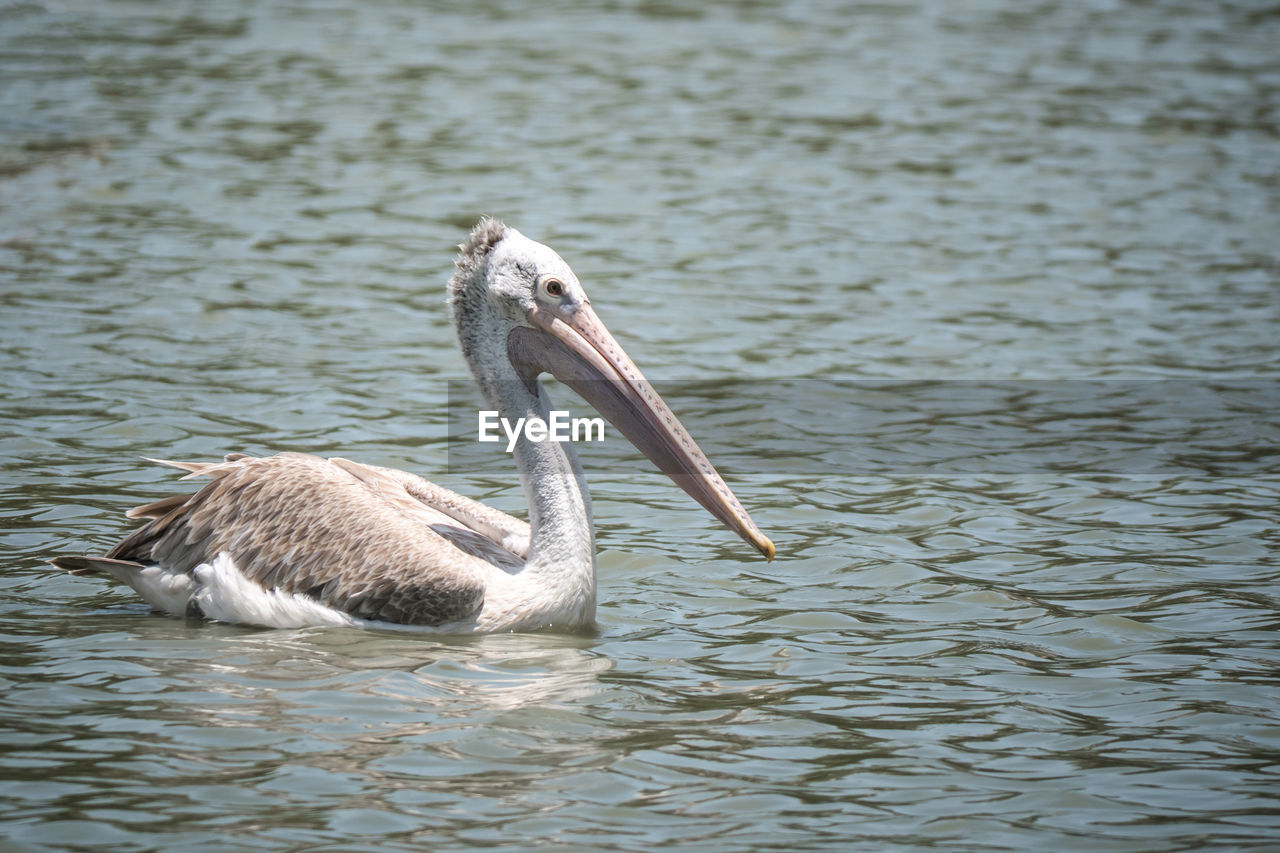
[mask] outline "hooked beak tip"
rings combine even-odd
[[[758,541],[752,542],[760,552],[768,561],[772,562],[775,556],[776,550],[774,545],[770,539],[762,535]]]

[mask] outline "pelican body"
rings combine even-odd
[[[530,506],[527,523],[406,472],[293,452],[260,458],[235,453],[209,463],[165,462],[210,481],[195,493],[175,495],[133,509],[128,516],[149,519],[104,556],[55,557],[53,564],[78,574],[105,573],[132,587],[156,609],[177,616],[279,628],[324,625],[399,627],[447,633],[584,629],[594,624],[596,601],[595,545],[588,491],[581,467],[569,443],[530,440],[525,433],[517,438],[512,453]],[[771,560],[774,550],[691,437],[600,321],[573,271],[554,251],[494,219],[483,218],[462,246],[448,292],[462,352],[490,408],[509,420],[550,417],[551,403],[537,376],[548,372],[575,389],[651,460],[713,515]]]

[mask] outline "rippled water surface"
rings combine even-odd
[[[998,382],[1020,402],[996,420],[1044,426],[1018,383],[1047,380],[1146,381],[1156,390],[1275,380],[1280,322],[1280,14],[1264,3],[1122,2],[457,4],[372,3],[14,3],[0,6],[0,383],[1,832],[12,849],[471,849],[510,843],[519,848],[1114,850],[1274,849],[1280,842],[1276,408],[1223,406],[1204,416],[1254,442],[1233,468],[1147,472],[1094,464],[951,470],[825,468],[854,427],[865,446],[896,449],[929,433],[938,382]],[[442,300],[454,246],[483,212],[555,246],[576,268],[602,317],[650,377],[703,383],[678,408],[695,435],[768,423],[728,442],[733,488],[780,548],[765,564],[664,479],[632,465],[591,467],[601,583],[597,633],[445,639],[343,630],[267,631],[166,619],[100,578],[64,576],[42,560],[106,548],[128,528],[123,509],[180,487],[140,455],[186,458],[305,449],[414,470],[513,512],[523,509],[513,473],[448,464],[447,381],[466,376]],[[860,411],[860,397],[807,395],[804,411],[768,411],[769,392],[734,410],[729,389],[813,379],[897,382],[844,431],[831,419]],[[993,452],[980,416],[963,422],[982,452]]]

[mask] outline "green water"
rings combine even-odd
[[[1280,15],[1262,4],[1097,2],[457,4],[64,3],[0,6],[0,606],[0,828],[6,849],[226,850],[731,849],[1181,850],[1274,848],[1280,841],[1277,467],[1273,455],[1234,475],[1056,468],[937,475],[814,468],[844,447],[820,398],[762,419],[773,380],[899,380],[906,410],[929,411],[909,380],[1274,380],[1278,358]],[[312,450],[415,471],[513,512],[523,508],[513,472],[448,464],[448,382],[466,376],[443,301],[454,248],[482,212],[500,216],[569,259],[611,330],[650,377],[708,383],[679,408],[695,435],[763,424],[727,440],[735,491],[780,551],[766,564],[662,477],[632,465],[589,468],[601,556],[599,630],[591,636],[497,636],[456,640],[343,630],[265,631],[164,619],[103,579],[63,576],[43,559],[103,549],[129,528],[124,509],[180,487],[140,456],[209,459],[228,451]],[[860,441],[894,448],[926,426],[878,398]],[[1275,448],[1276,412],[1265,408],[1208,413]],[[722,392],[744,381],[763,390],[736,419]],[[809,460],[792,471],[776,461],[786,451]]]

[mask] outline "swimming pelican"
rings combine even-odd
[[[567,443],[532,440],[521,430],[513,454],[530,508],[530,524],[402,471],[292,452],[263,458],[231,453],[221,463],[162,462],[213,480],[194,493],[172,496],[132,509],[128,517],[151,519],[102,556],[55,557],[53,564],[78,574],[105,573],[132,587],[155,608],[170,614],[269,627],[328,625],[403,627],[447,633],[581,629],[594,623],[596,600],[595,547],[588,492],[577,458]],[[774,544],[762,534],[697,445],[595,314],[575,274],[554,251],[494,219],[483,218],[462,245],[448,291],[463,354],[489,406],[513,424],[521,417],[548,421],[551,403],[537,376],[547,371],[582,394],[653,462],[705,508],[771,560]]]

